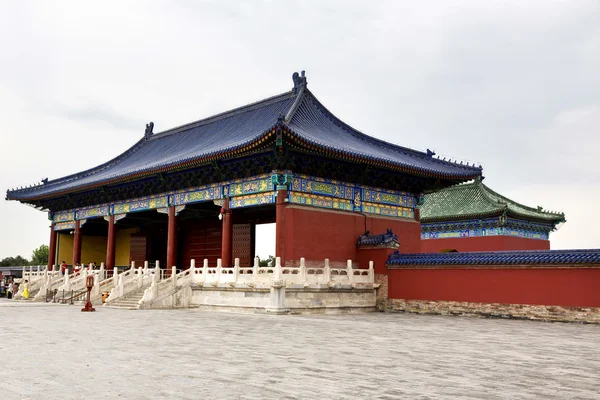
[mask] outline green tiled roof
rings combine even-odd
[[[541,207],[533,208],[518,203],[495,192],[478,180],[472,183],[459,185],[426,195],[424,203],[421,209],[421,222],[432,222],[479,218],[504,215],[515,218],[533,221],[556,223],[565,222],[565,214],[546,211],[542,211]]]

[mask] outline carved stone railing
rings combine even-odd
[[[160,272],[158,260],[156,263],[156,268],[152,269],[148,268],[148,263],[146,260],[144,267],[135,268],[135,262],[131,262],[131,268],[119,275],[116,270],[112,277],[113,281],[113,286],[107,299],[105,303],[109,303],[128,294],[138,290],[150,284],[153,280],[155,275],[159,276]],[[101,283],[97,284],[100,288]]]
[[[71,279],[69,278],[75,277],[67,274],[63,276],[60,271],[51,271],[46,279],[41,286],[40,289],[36,294],[33,299],[33,301],[45,301],[48,291],[58,291],[58,288],[63,285]]]
[[[165,278],[166,274],[161,274],[158,264],[152,278],[151,284],[145,291],[138,303],[141,308],[151,308],[153,304],[172,296],[181,289],[188,288],[195,273],[199,270],[195,266],[195,260],[192,259],[190,268],[185,270],[178,271],[176,267],[172,267],[170,276]],[[189,296],[183,296],[184,302],[179,306],[184,307],[189,306]],[[205,260],[205,266],[207,267],[209,261]]]
[[[260,267],[258,258],[255,258],[253,267],[240,267],[237,257],[233,267],[223,267],[219,258],[216,267],[209,267],[207,258],[201,267],[197,267],[192,259],[190,269],[178,270],[174,267],[169,270],[160,270],[158,263],[155,268],[148,270],[146,261],[144,269],[133,267],[116,278],[107,303],[143,287],[147,287],[138,303],[140,308],[152,308],[155,304],[159,307],[186,307],[191,297],[191,287],[222,288],[261,288],[271,290],[272,306],[267,311],[279,312],[284,310],[285,296],[285,288],[304,288],[308,287],[325,288],[338,287],[375,289],[373,263],[369,263],[369,269],[357,269],[352,267],[352,261],[348,260],[346,268],[331,268],[326,258],[322,266],[307,267],[303,257],[298,267],[282,267],[278,257],[274,266]],[[189,295],[181,295],[185,289]]]
[[[29,267],[23,267],[23,277],[17,293],[12,297],[16,300],[22,299],[22,293],[25,286],[25,282],[27,279],[29,294],[30,292],[30,299],[34,299],[44,286],[48,285],[48,283],[56,279],[60,278],[60,271],[48,270],[46,266],[31,266]]]
[[[374,269],[371,261],[368,269],[357,269],[352,267],[352,261],[348,259],[346,268],[331,268],[326,258],[322,267],[306,267],[304,258],[300,258],[300,265],[296,267],[282,267],[277,259],[274,267],[260,267],[256,258],[253,267],[239,267],[239,259],[236,259],[233,267],[225,268],[221,267],[221,260],[217,260],[217,267],[208,267],[206,259],[202,268],[194,268],[191,277],[192,284],[211,286],[245,286],[270,285],[277,274],[285,286],[297,286],[324,285],[333,286],[337,284],[346,285],[365,285],[374,284]]]

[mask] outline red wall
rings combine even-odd
[[[600,307],[600,268],[564,268],[549,267],[545,268],[514,268],[494,269],[490,268],[466,269],[444,268],[426,269],[389,269],[389,298],[409,300],[431,300],[469,302],[512,304],[552,305],[590,307]]]
[[[434,252],[439,252],[443,250],[455,249],[459,252],[484,251],[521,250],[550,250],[550,242],[547,240],[542,240],[505,236],[489,236],[487,237],[453,238],[437,239],[427,239],[421,241],[421,252],[425,253]]]
[[[362,214],[288,205],[285,210],[285,231],[284,252],[286,262],[296,261],[303,257],[307,260],[323,260],[328,257],[332,261],[358,260],[358,254],[356,244],[358,238],[367,230],[374,234],[385,233],[387,229],[392,229],[399,239],[401,252],[406,253],[420,252],[420,223],[416,221],[407,219],[366,216]],[[363,266],[361,262],[360,268],[367,268],[368,264]]]

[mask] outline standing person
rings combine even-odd
[[[29,297],[29,284],[27,279],[26,281],[25,279],[23,288],[22,297],[24,299],[28,299]]]
[[[19,288],[19,286],[17,282],[13,280],[13,282],[11,286],[12,288],[12,298],[15,299],[13,298],[17,295]]]
[[[74,276],[78,276],[79,275],[80,267],[79,263],[76,263],[73,269]]]
[[[8,299],[12,299],[13,286],[11,281],[8,281],[7,284],[8,285],[7,292],[7,297]]]
[[[0,280],[0,297],[4,297],[5,295],[6,288],[6,284],[4,279]]]
[[[68,268],[66,262],[64,261],[62,261],[61,266],[61,271],[62,275],[65,275],[67,268]]]

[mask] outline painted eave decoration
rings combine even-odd
[[[435,157],[432,151],[422,152],[395,145],[366,135],[354,129],[336,117],[324,107],[308,89],[306,78],[303,73],[293,75],[294,87],[291,91],[204,119],[159,133],[153,133],[154,123],[147,124],[144,136],[140,140],[118,157],[91,169],[53,180],[46,179],[34,186],[9,190],[5,198],[28,203],[89,190],[104,186],[140,180],[153,175],[178,170],[190,169],[216,161],[241,157],[281,142],[308,152],[346,161],[365,164],[426,178],[458,182],[462,182],[481,177],[482,171],[481,166],[446,161]]]

